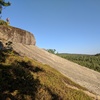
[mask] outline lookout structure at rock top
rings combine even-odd
[[[27,45],[35,45],[36,43],[36,42],[35,38],[33,34],[27,31],[17,28],[9,26],[0,25],[0,41],[4,44],[9,41],[11,41],[13,43],[21,43]]]

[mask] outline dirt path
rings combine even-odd
[[[77,64],[72,62],[59,57],[55,55],[51,54],[44,50],[32,45],[24,45],[16,43],[13,46],[14,50],[15,50],[21,54],[25,55],[29,57],[37,60],[41,62],[49,65],[57,70],[67,77],[68,77],[73,81],[81,85],[82,86],[87,88],[87,89],[95,94],[100,95],[100,73],[92,70],[85,67],[83,67]]]

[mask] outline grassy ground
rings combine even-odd
[[[58,56],[62,56],[60,57],[70,60],[83,66],[87,67],[96,71],[100,72],[100,54],[94,55],[88,55],[74,54],[58,54]]]
[[[68,87],[63,83],[66,82],[66,84],[77,87],[77,88],[85,90],[86,89],[76,84],[69,79],[65,77],[58,72],[54,69],[47,65],[40,63],[35,60],[32,60],[26,57],[22,57],[17,54],[16,52],[8,50],[4,51],[0,51],[0,100],[4,100],[8,99],[13,100],[92,100],[92,99],[81,91],[75,90]]]

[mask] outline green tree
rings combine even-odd
[[[55,52],[57,51],[54,49],[47,49],[48,52],[53,54],[57,54]]]
[[[3,7],[10,6],[12,4],[9,2],[5,2],[5,0],[0,0],[0,15],[2,13],[2,9]]]

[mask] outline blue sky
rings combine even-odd
[[[2,19],[4,19],[5,20],[8,16],[10,19],[10,24],[13,26],[29,31],[34,34],[34,35],[36,39],[36,45],[41,48],[52,49],[56,49],[58,52],[71,53],[91,54],[100,53],[100,0],[7,0],[5,1],[9,1],[13,4],[9,7],[5,7],[7,8],[3,10],[2,15]]]

